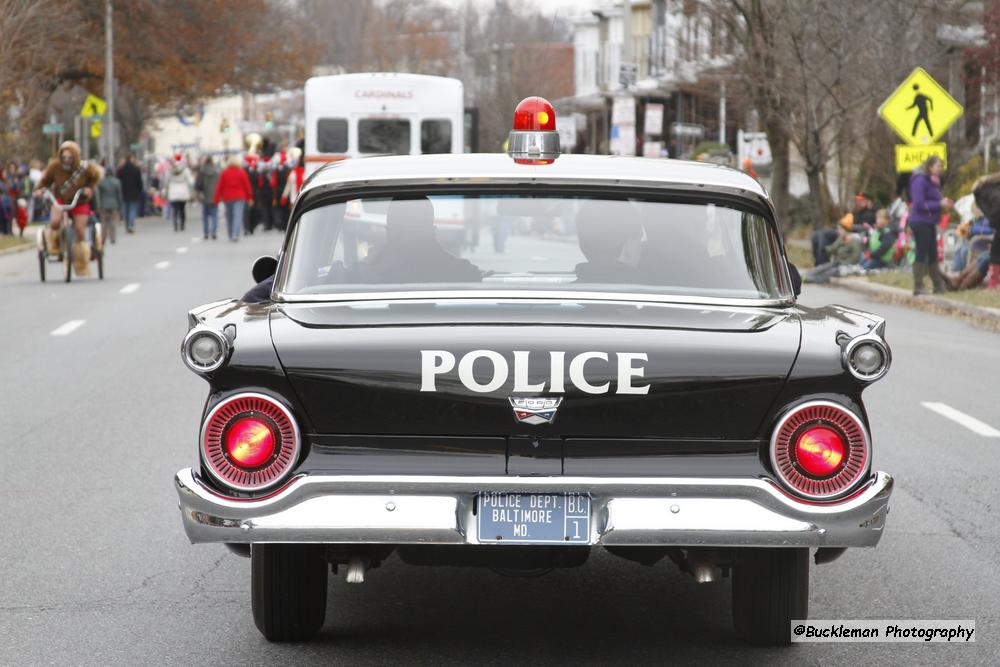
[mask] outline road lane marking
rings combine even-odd
[[[64,336],[68,335],[80,327],[85,324],[85,320],[71,320],[50,332],[51,335],[56,336]]]
[[[196,244],[202,241],[202,237],[191,237],[191,242]]]
[[[188,249],[187,247],[178,247],[175,251],[179,254],[183,254],[187,253]]]
[[[941,415],[982,436],[994,438],[1000,438],[1000,431],[981,421],[975,418],[957,410],[943,403],[929,402],[922,402],[921,404],[928,409]]]
[[[120,289],[119,292],[122,294],[131,294],[138,290],[141,284],[137,283],[129,283]]]
[[[164,269],[168,267],[169,267],[170,263],[169,261],[162,261],[155,264],[155,268],[158,269]]]

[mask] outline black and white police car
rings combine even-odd
[[[484,566],[504,571],[581,566],[595,548],[647,564],[671,560],[703,583],[730,576],[735,630],[747,642],[784,645],[790,638],[790,620],[807,618],[810,560],[829,562],[849,547],[875,547],[884,529],[893,478],[872,468],[872,442],[861,392],[885,374],[891,361],[882,318],[843,307],[807,308],[797,304],[797,273],[787,261],[767,193],[753,178],[725,167],[679,161],[559,154],[553,108],[541,98],[528,98],[517,107],[509,153],[386,157],[342,161],[317,171],[298,198],[279,258],[258,259],[256,276],[274,281],[264,302],[223,301],[191,310],[181,356],[210,386],[201,426],[198,464],[175,475],[183,524],[192,543],[219,542],[252,559],[252,607],[256,625],[269,640],[302,640],[322,629],[329,572],[342,570],[353,583],[394,553],[406,564]],[[459,210],[465,241],[451,251],[439,240],[441,210],[451,231]]]

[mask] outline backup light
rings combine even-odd
[[[185,337],[181,347],[182,358],[187,366],[196,373],[203,374],[215,371],[224,364],[229,354],[230,348],[228,338],[220,332],[205,326],[200,326],[191,330]]]
[[[889,348],[880,337],[872,334],[864,334],[849,341],[844,348],[843,357],[843,363],[848,372],[857,379],[866,382],[872,382],[881,378],[887,373],[891,362],[891,354]]]
[[[508,137],[508,154],[519,164],[538,165],[551,164],[560,154],[559,134],[556,130],[555,113],[551,104],[542,97],[528,97],[521,101],[514,110],[513,128]]]

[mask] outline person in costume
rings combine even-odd
[[[94,196],[94,189],[103,176],[103,171],[98,165],[82,160],[80,146],[74,141],[65,141],[60,145],[58,156],[52,159],[44,171],[36,189],[36,194],[41,195],[46,188],[50,189],[60,204],[71,204],[78,191],[81,195],[74,208],[67,211],[54,206],[48,235],[49,247],[55,249],[59,247],[59,231],[63,221],[63,215],[70,215],[75,232],[75,241],[70,251],[75,270],[78,275],[88,275],[91,249],[86,240],[86,231],[91,209],[90,204]],[[100,238],[95,241],[100,244]]]

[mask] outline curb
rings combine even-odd
[[[32,249],[36,249],[36,245],[33,241],[16,246],[0,250],[0,256],[8,255],[26,251]]]
[[[879,301],[907,306],[920,310],[937,314],[957,315],[1000,333],[1000,309],[974,305],[930,294],[915,296],[908,290],[870,282],[862,278],[832,278],[830,284],[853,292],[865,294]]]

